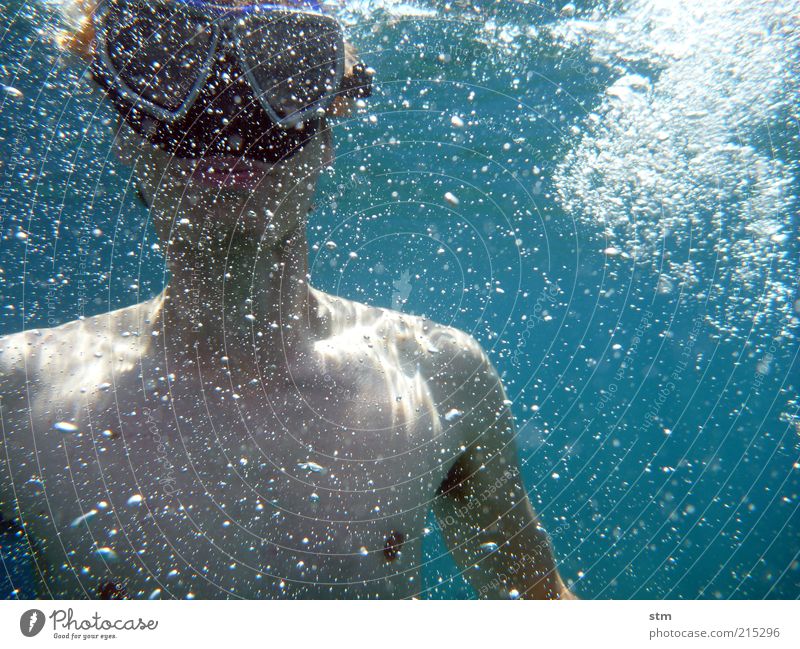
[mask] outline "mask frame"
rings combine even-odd
[[[343,30],[336,19],[321,12],[315,3],[305,3],[299,8],[270,4],[258,4],[235,7],[215,5],[196,0],[144,0],[155,16],[160,6],[166,12],[178,10],[178,20],[198,19],[201,25],[209,30],[209,39],[191,87],[183,93],[176,108],[170,109],[153,102],[123,80],[124,70],[119,70],[109,53],[110,39],[109,17],[114,9],[137,11],[143,0],[109,0],[101,5],[93,15],[96,38],[93,73],[105,88],[141,112],[165,124],[177,123],[188,113],[200,95],[211,74],[214,62],[223,44],[236,59],[244,77],[262,108],[276,125],[287,130],[296,127],[311,116],[323,115],[337,96],[366,97],[371,92],[371,76],[360,62],[353,67],[353,79],[344,82],[345,47]],[[265,87],[254,72],[256,65],[264,65],[245,50],[244,37],[251,35],[246,31],[255,25],[265,37],[280,35],[294,21],[306,21],[319,29],[304,40],[289,43],[296,47],[310,47],[321,30],[336,54],[334,73],[321,96],[298,110],[282,113],[275,105],[275,87]],[[271,56],[278,56],[283,50],[283,44],[264,50]],[[167,64],[180,59],[179,52],[168,55]]]

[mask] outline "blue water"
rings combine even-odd
[[[778,3],[728,2],[693,10],[690,3],[636,3],[609,11],[596,4],[505,3],[443,4],[353,3],[345,14],[362,57],[377,70],[377,88],[367,107],[336,125],[337,165],[322,179],[309,229],[313,283],[324,291],[450,323],[477,336],[500,371],[517,421],[519,450],[532,500],[551,536],[564,574],[583,598],[797,598],[800,593],[800,466],[797,185],[798,143],[796,19]],[[111,149],[112,112],[92,89],[79,62],[58,52],[48,38],[43,5],[4,0],[0,5],[0,83],[18,90],[0,95],[1,334],[65,322],[150,298],[163,287],[163,259],[150,246],[156,241]],[[426,545],[425,595],[432,598],[474,596],[433,532]],[[14,529],[3,530],[4,596],[32,596],[32,574]],[[696,26],[683,19],[680,11],[701,11]],[[755,21],[767,26],[759,37],[744,28]],[[776,64],[761,67],[747,47]],[[730,38],[735,48],[716,47],[719,38]]]

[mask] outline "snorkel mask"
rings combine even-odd
[[[256,4],[244,6],[221,6],[194,0],[105,0],[93,15],[96,43],[91,70],[94,78],[129,125],[148,140],[180,158],[237,155],[274,164],[293,155],[323,126],[327,110],[336,96],[358,98],[370,95],[372,78],[361,62],[345,77],[345,51],[343,31],[336,18],[323,14],[315,1],[294,5]]]

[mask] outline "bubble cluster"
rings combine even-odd
[[[556,171],[555,183],[560,203],[569,214],[599,229],[608,240],[640,262],[661,270],[663,290],[696,290],[700,284],[723,304],[716,305],[708,318],[723,331],[737,330],[742,318],[758,322],[774,314],[792,314],[798,273],[794,215],[797,208],[796,163],[784,160],[796,135],[799,65],[790,42],[800,26],[793,3],[733,2],[708,3],[635,1],[621,15],[597,9],[590,17],[563,22],[554,31],[566,48],[582,48],[589,57],[616,70],[616,78],[580,125],[581,131]]]

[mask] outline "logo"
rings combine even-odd
[[[45,616],[43,612],[37,609],[30,609],[22,614],[20,621],[20,629],[23,635],[27,637],[33,637],[40,633],[44,626],[45,622]]]

